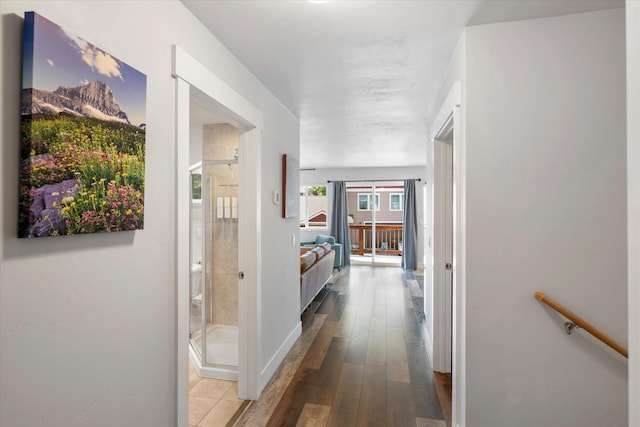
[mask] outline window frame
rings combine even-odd
[[[371,211],[372,194],[369,192],[367,193],[357,193],[358,211]],[[380,211],[381,210],[380,201],[380,193],[376,192],[375,194],[375,198],[376,212]],[[360,206],[360,196],[366,196],[367,198],[367,208],[365,209],[361,209]]]
[[[399,212],[404,211],[404,193],[389,193],[389,211],[394,212]],[[397,209],[393,209],[392,204],[392,198],[395,196],[399,196],[399,208]]]
[[[306,214],[304,221],[299,221],[299,226],[300,230],[324,230],[328,229],[329,225],[329,212],[328,191],[329,187],[325,184],[306,184],[308,185],[300,184],[300,192],[304,198],[304,204],[305,202],[304,211]],[[325,187],[326,195],[325,194],[326,201],[325,214],[327,219],[326,224],[322,225],[310,225],[309,221],[309,217],[308,190],[313,187]],[[302,212],[302,206],[301,209]]]

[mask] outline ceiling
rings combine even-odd
[[[389,0],[385,1],[337,0],[320,3],[301,0],[182,0],[183,4],[300,120],[301,133],[300,166],[308,168],[415,166],[426,163],[425,145],[426,121],[464,26],[552,16],[624,7],[624,0]]]

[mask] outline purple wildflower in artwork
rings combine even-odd
[[[22,82],[18,236],[24,238],[143,229],[144,207],[146,120],[146,76],[108,53],[83,39],[69,33],[54,23],[33,12],[26,12],[24,24],[23,77]]]

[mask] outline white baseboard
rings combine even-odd
[[[262,391],[284,359],[301,334],[302,324],[303,323],[299,322],[297,324],[279,348],[260,373],[259,384],[259,390]]]

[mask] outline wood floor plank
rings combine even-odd
[[[362,293],[360,297],[359,304],[358,317],[363,317],[370,318],[372,317],[372,313],[375,295],[375,287],[368,286]]]
[[[452,373],[446,373],[434,372],[434,380],[440,404],[447,426],[451,427],[452,423]]]
[[[387,381],[387,411],[386,418],[388,426],[404,427],[405,426],[415,426],[416,420],[412,403],[410,386],[409,384]]]
[[[386,402],[387,383],[386,376],[386,364],[379,362],[366,362],[364,366],[362,386],[360,395],[358,413],[356,425],[361,426],[382,427],[386,426]]]
[[[344,295],[340,295],[334,292],[335,296],[336,295],[334,304],[330,312],[328,313],[327,320],[336,321],[340,321],[342,315],[344,311],[347,304],[348,296]]]
[[[424,342],[424,335],[423,324],[418,322],[416,316],[415,310],[412,306],[411,308],[405,308],[402,312],[402,326],[405,339],[406,342]]]
[[[303,332],[290,351],[289,354],[303,356],[308,352],[309,348],[315,339],[327,316],[326,314],[316,314],[311,317],[310,321]]]
[[[446,423],[442,420],[438,420],[428,419],[417,417],[416,420],[416,427],[446,427]]]
[[[329,291],[316,311],[316,314],[329,314],[333,309],[337,301],[338,297],[338,293],[333,290]]]
[[[347,347],[348,339],[335,337],[332,340],[322,364],[320,368],[314,371],[311,386],[306,397],[306,402],[329,406],[332,405],[342,370]]]
[[[358,307],[357,305],[347,304],[342,311],[341,319],[337,322],[338,329],[335,336],[348,338],[351,336],[354,324],[357,317]]]
[[[309,350],[303,359],[302,366],[315,369],[319,369],[322,365],[327,351],[332,340],[340,330],[338,322],[332,321],[325,321],[317,334],[316,338],[309,348]]]
[[[410,378],[411,394],[410,398],[412,399],[416,416],[418,417],[443,420],[444,418],[435,387],[433,373],[432,369],[427,359],[426,351],[422,343],[415,343],[408,342],[406,345],[406,351],[409,369]]]
[[[404,383],[409,383],[410,379],[404,338],[402,328],[387,328],[387,380]]]
[[[312,386],[312,381],[314,370],[309,368],[304,368],[297,371],[291,381],[285,392],[274,410],[266,425],[271,427],[280,426],[295,426],[307,401],[306,399]]]
[[[360,317],[359,312],[354,323],[345,358],[346,363],[364,364],[366,359],[371,321],[371,317]]]
[[[387,328],[398,328],[402,327],[402,318],[401,316],[399,299],[395,292],[391,291],[387,294],[386,306],[386,310]]]
[[[387,338],[386,329],[386,318],[374,317],[371,320],[367,352],[366,357],[366,361],[372,361],[385,362],[387,361],[386,354],[387,346],[386,342]]]
[[[386,299],[387,301],[386,288],[384,283],[377,283],[375,288],[374,299],[372,309],[372,317],[386,317]]]
[[[240,419],[236,426],[245,426],[258,425],[265,426],[288,387],[293,377],[301,364],[303,357],[297,356],[287,355],[283,362],[265,388],[259,400],[249,407],[246,412]]]
[[[327,406],[307,403],[304,407],[296,425],[296,427],[324,427],[326,423],[331,408]]]
[[[344,363],[332,404],[328,420],[326,425],[335,427],[352,426],[356,423],[363,376],[364,365]]]

